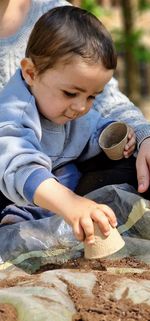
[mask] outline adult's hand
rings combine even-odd
[[[136,164],[137,172],[138,188],[138,192],[141,193],[146,192],[150,184],[150,138],[148,138],[144,140],[141,145],[137,156]]]

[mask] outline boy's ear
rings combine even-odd
[[[25,58],[21,60],[21,64],[22,74],[24,79],[29,86],[33,86],[32,85],[35,79],[37,74],[35,66],[30,58]]]

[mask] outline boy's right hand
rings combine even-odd
[[[72,226],[75,237],[80,241],[86,241],[88,245],[89,244],[93,244],[95,240],[94,237],[94,228],[93,221],[98,224],[99,227],[102,233],[106,236],[108,236],[110,231],[110,225],[111,223],[112,227],[116,227],[117,226],[117,222],[116,217],[112,209],[106,205],[104,204],[99,204],[91,200],[75,195],[75,199],[72,203],[72,209],[70,209],[70,214],[66,216],[66,214],[64,215],[64,219]]]
[[[94,243],[94,230],[93,221],[98,224],[101,231],[105,236],[109,236],[110,224],[114,227],[118,224],[114,213],[112,209],[106,205],[97,203],[92,200],[79,196],[52,178],[50,178],[42,182],[37,189],[34,196],[34,203],[39,206],[43,208],[47,209],[63,217],[66,222],[72,226],[75,237],[80,241],[86,241],[88,245]]]

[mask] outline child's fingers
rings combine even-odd
[[[131,139],[132,136],[135,135],[134,131],[132,127],[128,126],[128,139]]]
[[[81,216],[79,219],[75,220],[72,226],[75,237],[80,241],[86,240],[85,241],[89,244],[93,244],[95,240],[94,233],[94,228],[93,221],[94,221],[98,224],[101,231],[105,236],[109,236],[110,227],[110,223],[114,228],[117,224],[117,222],[116,217],[112,209],[106,205],[102,204],[96,204],[91,211],[90,215],[85,216]]]
[[[101,208],[97,208],[92,214],[92,219],[98,224],[101,231],[105,236],[108,236],[110,232],[110,224],[114,227],[118,226],[117,225],[117,221],[114,212],[106,205],[102,205],[101,203]]]
[[[127,151],[129,149],[134,146],[135,148],[136,142],[136,137],[137,136],[133,135],[130,140],[129,140],[125,146],[125,150]]]
[[[124,157],[126,158],[130,157],[133,153],[135,149],[135,146],[132,146],[128,151],[124,151]]]
[[[117,221],[114,211],[108,206],[104,204],[98,204],[99,207],[102,213],[104,213],[104,214],[108,219],[109,223],[114,227],[118,226],[117,225]]]
[[[109,221],[105,214],[101,211],[97,209],[92,215],[92,218],[94,222],[98,224],[99,228],[104,235],[107,236],[109,235],[110,231],[110,226]]]
[[[80,224],[79,220],[75,221],[73,226],[72,226],[75,237],[78,241],[84,241],[85,237],[85,234],[83,229]]]
[[[136,143],[135,142],[131,142],[131,147],[130,144],[127,144],[125,148],[124,153],[123,153],[125,158],[127,158],[131,156],[135,150],[136,146]]]
[[[136,136],[133,129],[131,128],[130,127],[128,137],[128,141],[126,145],[125,144],[124,153],[124,157],[126,158],[130,157],[133,153],[136,147]]]
[[[93,244],[95,240],[94,235],[94,229],[93,222],[91,218],[92,217],[84,217],[80,219],[80,224],[84,231],[85,236],[85,240],[87,243],[88,244]]]

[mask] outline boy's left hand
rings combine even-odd
[[[128,126],[128,141],[126,145],[125,144],[124,152],[124,156],[125,158],[129,158],[133,153],[136,147],[136,136],[132,127]]]

